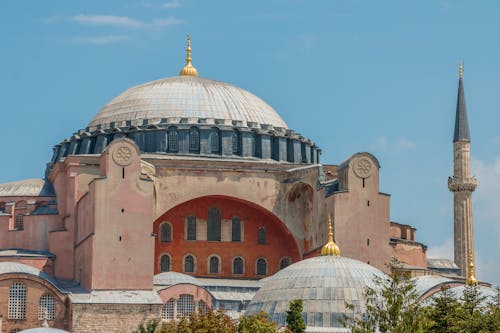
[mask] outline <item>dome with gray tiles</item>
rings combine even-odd
[[[375,276],[388,278],[383,272],[372,266],[356,260],[342,257],[326,255],[308,259],[298,262],[280,271],[264,281],[262,286],[248,306],[245,315],[251,315],[263,311],[268,313],[272,321],[285,325],[286,311],[291,300],[303,299],[303,317],[309,330],[328,328],[328,332],[343,331],[340,321],[344,314],[348,314],[346,303],[352,304],[357,308],[363,309],[365,299],[363,294],[367,287],[378,288],[373,281]]]

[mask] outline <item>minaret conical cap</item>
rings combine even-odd
[[[333,238],[333,231],[331,215],[329,215],[328,219],[329,225],[328,240],[327,244],[324,245],[321,251],[321,255],[339,256],[340,254],[340,250],[338,246],[334,243]]]
[[[179,74],[181,76],[198,76],[198,73],[195,67],[193,67],[191,61],[192,61],[191,54],[191,40],[189,34],[187,37],[186,60],[186,64]]]
[[[453,142],[462,141],[470,142],[470,133],[467,114],[463,84],[463,66],[464,65],[460,64],[459,71],[459,83],[457,101],[455,125],[454,135]]]

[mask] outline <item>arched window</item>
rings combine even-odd
[[[264,227],[259,227],[258,232],[258,244],[266,244],[266,231]]]
[[[243,274],[244,272],[244,262],[242,258],[241,257],[237,257],[233,259],[233,274]]]
[[[279,138],[275,136],[272,136],[271,139],[271,158],[275,160],[279,160]]]
[[[26,303],[27,299],[26,292],[26,286],[22,283],[18,282],[13,284],[12,284],[9,290],[8,311],[8,319],[26,319]]]
[[[191,255],[189,255],[185,257],[184,262],[184,272],[191,273],[193,273],[195,270],[195,261],[193,256]]]
[[[21,329],[17,328],[10,330],[9,333],[16,333],[21,332]]]
[[[210,149],[212,154],[216,154],[220,153],[220,134],[218,129],[214,128],[211,131],[209,138],[210,138]]]
[[[195,312],[195,306],[194,297],[191,295],[185,294],[181,294],[177,302],[177,318],[179,318],[187,316]]]
[[[165,320],[173,320],[174,318],[174,310],[175,300],[172,298],[171,297],[162,307],[162,319]]]
[[[241,144],[240,135],[238,132],[232,132],[231,136],[232,140],[232,154],[235,155],[241,155],[240,144]]]
[[[208,212],[207,233],[207,240],[210,241],[220,241],[221,239],[221,217],[220,210],[215,207],[211,207]]]
[[[236,216],[232,218],[232,241],[238,242],[241,241],[241,222],[239,217]]]
[[[160,258],[160,271],[163,272],[167,272],[171,271],[171,258],[169,254],[162,254]]]
[[[209,273],[214,274],[219,273],[219,258],[216,256],[211,256],[209,260]]]
[[[199,153],[200,149],[200,138],[199,129],[196,127],[191,127],[189,131],[189,151],[192,153]]]
[[[176,127],[170,127],[168,130],[168,152],[178,152],[179,146],[179,137],[178,132]]]
[[[165,222],[161,224],[160,229],[160,242],[171,242],[172,240],[172,228],[170,224],[171,223]]]
[[[39,303],[38,319],[41,320],[55,320],[55,301],[53,296],[46,294],[40,298]]]
[[[261,138],[257,133],[253,133],[252,136],[251,154],[252,154],[253,157],[261,157]]]
[[[279,268],[280,266],[280,270],[285,268],[291,264],[291,261],[289,257],[283,257],[282,259],[281,257]]]
[[[14,229],[17,230],[23,230],[24,228],[24,216],[27,212],[27,203],[24,199],[15,203],[14,212]]]
[[[209,308],[208,306],[204,301],[200,300],[199,302],[198,300],[198,311],[204,314],[206,314],[208,312]]]
[[[186,239],[189,240],[196,240],[196,217],[192,215],[187,218],[187,235]]]
[[[5,211],[6,207],[6,203],[4,202],[0,202],[0,213],[6,212]]]
[[[257,275],[267,275],[267,263],[265,259],[261,258],[260,257],[257,261],[256,266]]]

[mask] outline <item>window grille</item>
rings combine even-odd
[[[171,270],[170,268],[171,262],[170,256],[167,254],[163,254],[160,259],[160,271],[163,272],[167,272]]]
[[[208,306],[204,301],[200,300],[199,302],[198,300],[198,311],[204,314],[206,314],[208,312],[209,308]]]
[[[282,258],[281,257],[280,264],[280,270],[285,268],[291,264],[290,258],[286,257]]]
[[[166,223],[161,224],[160,231],[160,241],[163,242],[171,242],[171,226],[168,222],[164,222]]]
[[[39,308],[38,319],[41,320],[54,320],[55,318],[55,301],[53,296],[46,294],[41,297],[39,301]]]
[[[23,230],[24,228],[24,215],[22,214],[17,214],[15,217],[15,223],[14,228],[17,230]]]
[[[171,297],[162,307],[162,319],[166,320],[170,320],[174,319],[174,310],[175,300],[172,298]]]
[[[232,218],[232,241],[238,242],[241,241],[241,223],[240,218],[235,216],[235,217]]]
[[[189,151],[192,152],[196,153],[199,152],[200,148],[200,137],[198,128],[194,127],[191,127],[189,133]]]
[[[186,272],[190,272],[190,273],[194,272],[195,265],[194,261],[194,257],[190,255],[186,256],[188,257],[185,257],[184,264],[184,271]]]
[[[219,258],[215,256],[212,256],[209,261],[209,265],[210,267],[209,272],[212,273],[219,273]]]
[[[214,207],[209,209],[208,213],[207,232],[207,240],[210,241],[220,241],[221,239],[221,217],[220,210]]]
[[[265,259],[260,258],[260,259],[257,260],[257,275],[267,275],[267,263]]]
[[[233,274],[243,274],[244,272],[244,263],[242,258],[238,257],[237,257],[233,259]]]
[[[192,295],[182,294],[179,298],[177,302],[177,318],[182,318],[180,317],[188,316],[193,313],[195,312],[195,304],[194,299]]]
[[[196,217],[191,215],[191,216],[188,217],[187,222],[187,240],[196,240]]]
[[[178,133],[177,128],[172,128],[168,129],[168,152],[178,152],[179,146],[179,137]]]
[[[210,134],[210,141],[211,153],[212,153],[216,154],[220,152],[220,135],[218,129],[212,129],[211,133]]]
[[[259,227],[258,232],[258,244],[266,244],[266,231],[264,227]]]
[[[26,319],[26,297],[27,299],[26,292],[26,286],[22,283],[14,283],[10,288],[9,292],[8,313],[8,319]]]

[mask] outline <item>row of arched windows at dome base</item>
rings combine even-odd
[[[189,316],[190,314],[199,312],[206,313],[210,307],[202,300],[196,301],[192,295],[186,294],[181,294],[178,299],[170,298],[162,307],[161,319],[166,320],[171,320],[181,318],[185,316]]]
[[[26,285],[20,282],[16,282],[11,285],[9,289],[8,308],[8,319],[19,320],[26,320],[27,306],[27,290]],[[55,320],[56,314],[55,300],[53,296],[49,294],[45,294],[40,297],[38,305],[38,320],[48,320],[50,321]]]
[[[197,264],[195,255],[187,254],[183,260],[183,272],[188,273],[197,273]],[[216,274],[221,273],[221,261],[220,257],[216,255],[208,256],[208,274]],[[239,256],[232,259],[232,274],[237,275],[241,275],[245,273],[245,259]],[[172,271],[172,259],[170,254],[164,252],[159,259],[160,272],[165,272]],[[266,258],[258,258],[255,263],[255,274],[264,276],[268,274],[268,263]],[[283,257],[280,259],[279,266],[280,270],[290,265],[291,261],[291,257]]]

